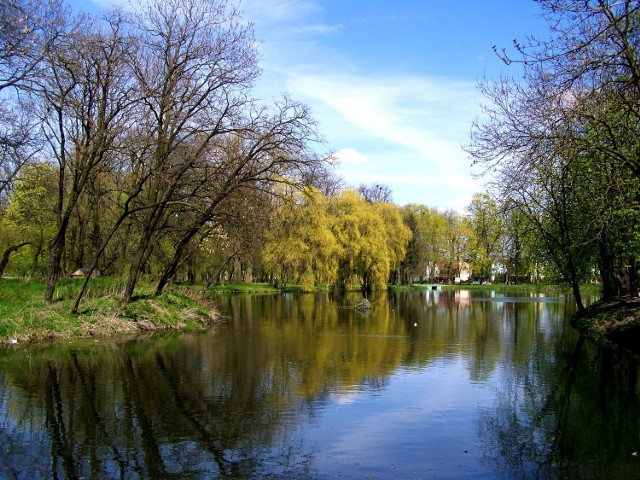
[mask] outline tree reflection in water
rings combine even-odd
[[[637,359],[627,352],[601,349],[581,337],[576,340],[572,353],[567,345],[557,347],[556,355],[536,356],[540,361],[532,366],[525,365],[505,373],[496,396],[495,408],[484,410],[479,422],[479,435],[485,439],[485,454],[487,461],[497,464],[497,470],[505,472],[507,478],[566,479],[604,478],[635,479],[639,471],[637,453],[628,446],[640,446],[640,431],[638,427],[638,404]],[[560,341],[569,342],[565,334]]]
[[[371,296],[374,308],[366,318],[347,307],[356,297],[317,295],[230,298],[225,306],[229,322],[206,334],[157,336],[151,339],[91,340],[65,345],[4,350],[0,355],[0,478],[324,478],[330,476],[394,478],[439,476],[469,479],[469,471],[485,478],[634,478],[640,471],[635,451],[640,449],[636,358],[602,351],[564,327],[569,302],[523,303],[476,299],[461,292],[402,292]],[[449,471],[451,458],[465,468]]]

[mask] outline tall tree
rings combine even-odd
[[[59,0],[5,0],[0,5],[0,207],[7,202],[7,193],[21,168],[37,154],[40,144],[34,134],[38,127],[33,116],[32,107],[24,93],[30,89],[43,67],[43,58],[54,45],[64,27],[66,11]]]
[[[140,231],[123,297],[124,302],[130,301],[140,274],[153,250],[153,238],[166,221],[170,203],[180,200],[188,189],[189,174],[204,159],[220,136],[234,130],[233,122],[246,102],[246,92],[258,73],[251,29],[241,22],[238,12],[224,0],[154,0],[148,3],[140,3],[133,23],[140,40],[140,46],[133,57],[134,70],[143,102],[139,114],[142,121],[138,127],[151,133],[144,148],[148,155],[142,168],[150,172],[150,179],[144,193],[138,200],[147,207],[138,219]]]
[[[287,183],[300,184],[307,177],[306,172],[317,166],[321,167],[324,160],[309,150],[310,143],[318,141],[314,123],[306,106],[292,101],[286,97],[281,101],[276,103],[270,108],[262,108],[245,123],[241,123],[242,131],[238,133],[231,133],[223,138],[223,143],[207,155],[205,167],[197,177],[202,182],[201,195],[193,195],[196,204],[185,203],[198,212],[176,246],[173,258],[165,269],[156,289],[158,295],[170,277],[175,273],[184,249],[199,231],[219,214],[221,203],[238,189],[251,187],[266,190],[269,186],[283,181]]]
[[[265,268],[274,274],[276,286],[281,287],[285,281],[297,279],[301,284],[304,291],[312,291],[317,281],[333,282],[337,272],[337,263],[338,245],[331,229],[331,220],[328,215],[326,198],[313,187],[302,191],[293,191],[288,195],[280,195],[277,200],[277,206],[274,210],[266,236],[266,241],[263,256]]]
[[[358,283],[365,290],[386,286],[392,268],[396,268],[404,254],[411,235],[410,229],[404,224],[398,207],[390,204],[373,204],[367,201],[355,190],[346,190],[329,201],[329,213],[332,218],[332,229],[340,248],[338,259],[338,275],[337,284],[339,288],[346,288],[349,284]]]
[[[56,283],[61,273],[61,263],[70,221],[80,198],[88,184],[99,168],[108,169],[109,154],[115,148],[117,140],[129,118],[130,92],[131,83],[126,61],[128,51],[127,38],[123,31],[123,20],[120,14],[115,14],[99,25],[90,17],[77,18],[75,26],[48,51],[45,59],[46,67],[35,91],[40,103],[40,112],[44,135],[48,141],[51,153],[58,165],[56,206],[57,212],[57,231],[49,245],[49,260],[45,301],[52,301]]]
[[[402,208],[402,213],[404,222],[411,231],[411,240],[408,242],[405,256],[400,263],[400,270],[401,282],[405,284],[411,285],[414,278],[423,278],[427,273],[427,251],[430,239],[427,238],[426,226],[421,211],[423,207],[416,205],[408,205]]]
[[[503,233],[503,223],[501,213],[495,200],[490,196],[486,194],[474,194],[470,203],[467,208],[471,228],[474,234],[476,250],[474,271],[478,274],[486,279],[492,278],[493,267],[498,259],[499,248]]]
[[[448,209],[442,213],[443,221],[443,248],[440,265],[439,276],[443,277],[447,283],[454,283],[455,278],[459,277],[464,263],[468,264],[474,247],[474,241],[473,234],[468,219],[454,210]]]
[[[412,238],[412,232],[409,226],[405,222],[399,207],[394,204],[387,202],[379,202],[375,204],[375,210],[382,220],[387,237],[386,246],[389,258],[389,271],[388,281],[394,284],[398,283],[398,278],[400,266],[407,253],[408,245]]]
[[[625,214],[633,216],[635,197],[630,198],[617,185],[625,175],[638,178],[640,174],[637,152],[640,146],[639,114],[640,72],[637,45],[640,37],[639,6],[635,1],[596,1],[542,0],[540,4],[550,27],[550,38],[544,42],[531,39],[516,45],[518,59],[504,50],[501,56],[508,63],[515,61],[523,66],[522,78],[517,81],[503,78],[497,83],[484,82],[480,87],[490,103],[485,112],[485,120],[474,127],[470,152],[477,162],[498,174],[498,188],[510,201],[514,201],[537,227],[548,257],[573,288],[579,308],[583,310],[577,285],[592,268],[597,255],[606,298],[621,290],[617,277],[626,272],[628,286],[637,283],[637,268],[635,258],[620,259],[636,248],[621,248],[612,238],[626,239],[627,245],[635,236],[613,219],[623,214],[626,208],[617,208],[615,213],[605,205],[630,205]]]

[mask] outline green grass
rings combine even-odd
[[[509,285],[505,284],[473,285],[464,284],[456,285],[448,285],[444,284],[442,289],[449,290],[462,290],[485,291],[494,291],[502,293],[526,293],[531,292],[535,293],[558,294],[566,295],[572,293],[571,288],[565,285],[551,284],[523,284]],[[599,285],[585,284],[580,287],[582,296],[598,296],[601,290]]]
[[[302,292],[302,285],[291,283],[285,285],[282,290],[278,290],[271,283],[232,283],[234,284],[216,285],[209,287],[208,292],[219,294],[273,294],[283,292]],[[326,284],[322,284],[315,287],[315,291],[329,291],[334,286]]]
[[[277,293],[280,291],[268,283],[236,283],[232,284],[216,285],[210,287],[207,291],[217,294],[242,294],[249,293],[253,294],[260,293],[265,293],[270,294]]]
[[[54,338],[82,337],[147,330],[179,330],[203,328],[211,324],[216,318],[215,308],[203,289],[190,289],[179,287],[168,288],[160,297],[153,296],[153,285],[143,284],[136,290],[134,301],[125,305],[121,301],[122,282],[106,278],[93,279],[80,306],[79,314],[69,314],[76,293],[81,284],[81,280],[69,279],[61,280],[54,293],[54,302],[45,305],[44,298],[45,285],[41,282],[12,279],[0,279],[0,343],[19,343]]]

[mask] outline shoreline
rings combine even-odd
[[[574,315],[570,323],[583,335],[606,347],[616,349],[622,348],[633,354],[640,354],[640,297],[622,297],[617,299],[606,301],[599,301],[587,307],[585,315]]]
[[[91,291],[83,301],[80,312],[75,315],[68,313],[78,284],[78,280],[66,279],[61,281],[56,291],[56,301],[48,305],[43,302],[44,283],[37,281],[26,281],[18,279],[2,278],[0,282],[0,347],[21,345],[60,340],[105,337],[124,334],[139,334],[153,332],[182,332],[207,330],[219,323],[220,315],[216,299],[220,296],[240,294],[278,294],[278,290],[267,284],[234,284],[214,287],[206,290],[201,286],[169,286],[161,296],[153,296],[153,285],[143,285],[137,291],[133,302],[124,305],[119,298],[120,284],[115,279],[99,279],[91,283]],[[607,302],[599,301],[588,307],[585,315],[572,317],[570,324],[581,333],[602,345],[613,348],[622,347],[635,353],[640,353],[640,298],[627,298]],[[491,285],[471,287],[446,285],[445,290],[467,288],[473,290],[518,290],[535,292],[557,290],[559,286],[521,285],[517,286]],[[390,286],[390,289],[413,288]],[[317,290],[327,290],[326,285]],[[289,291],[297,291],[294,285]]]
[[[148,319],[135,319],[123,316],[104,316],[98,315],[84,317],[78,324],[76,329],[68,330],[60,330],[48,329],[40,330],[29,333],[21,333],[13,335],[9,338],[0,338],[0,348],[14,346],[34,345],[43,343],[69,340],[113,337],[123,335],[140,335],[148,333],[205,331],[219,324],[220,314],[213,310],[209,316],[193,316],[185,321],[180,321],[173,323],[158,323]]]
[[[56,291],[56,301],[46,305],[43,300],[44,284],[40,282],[3,278],[0,282],[0,346],[4,347],[80,338],[93,338],[124,334],[135,334],[149,332],[170,332],[206,330],[217,324],[220,317],[216,302],[202,289],[179,287],[170,287],[160,296],[154,296],[152,286],[144,286],[137,291],[133,302],[125,304],[121,302],[118,287],[113,281],[96,282],[92,292],[83,301],[78,314],[69,314],[77,281],[64,281]]]

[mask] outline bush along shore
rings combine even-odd
[[[20,344],[46,340],[101,336],[148,331],[183,331],[207,329],[214,325],[219,317],[216,305],[202,288],[172,287],[159,296],[153,296],[153,287],[140,285],[132,302],[122,304],[120,295],[122,284],[111,279],[97,279],[93,281],[78,314],[70,314],[71,306],[79,284],[78,280],[70,279],[62,280],[56,289],[54,302],[47,304],[43,301],[45,285],[41,282],[2,278],[0,282],[0,345]]]

